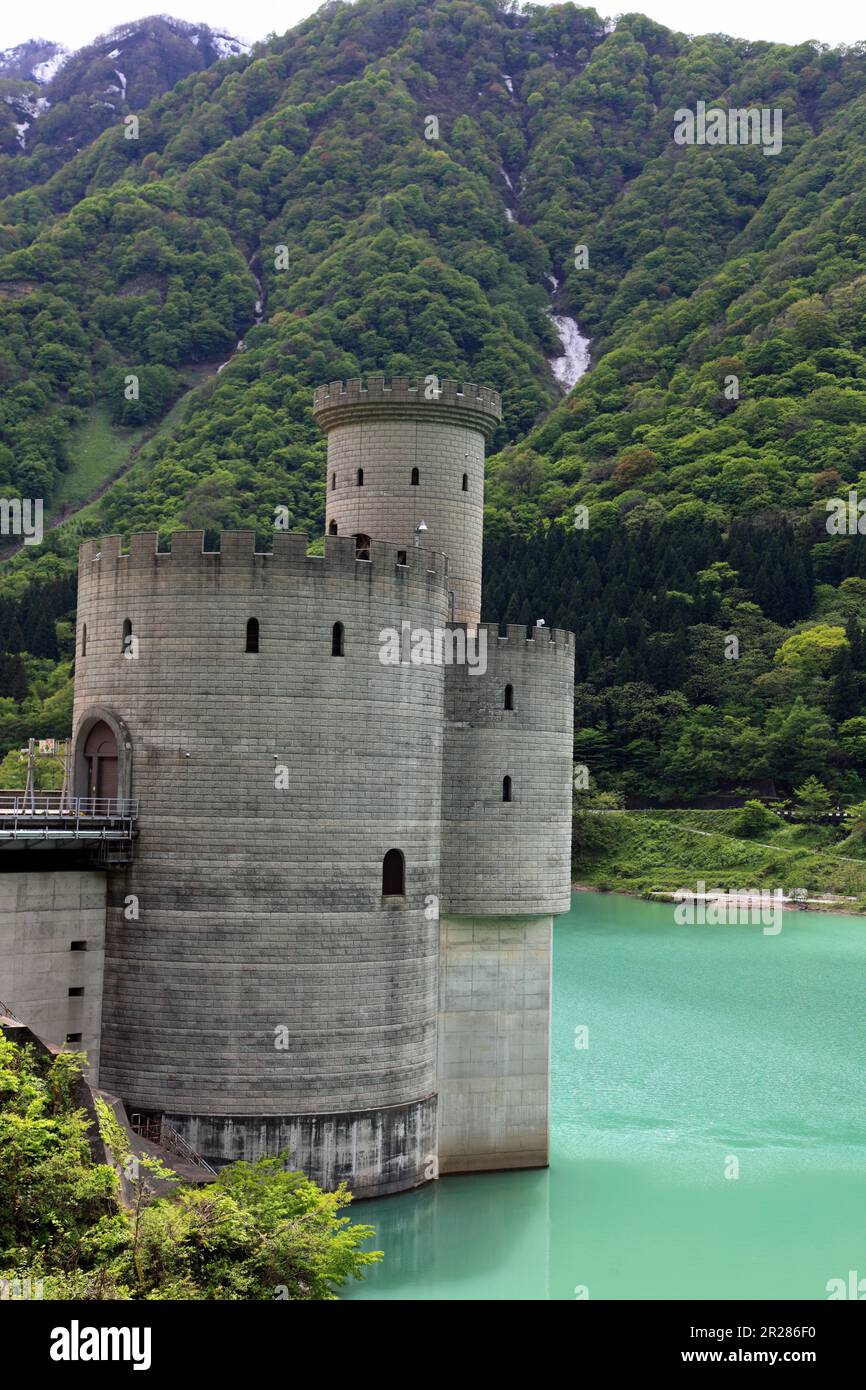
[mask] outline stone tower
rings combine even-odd
[[[450,619],[475,625],[480,617],[485,441],[489,441],[501,420],[500,394],[488,388],[464,387],[432,376],[419,383],[396,378],[389,388],[383,378],[372,377],[364,387],[359,379],[321,387],[314,394],[314,417],[328,435],[328,465],[326,503],[326,532],[387,537],[410,545],[419,538],[416,528],[423,522],[427,528],[420,536],[420,544],[443,551],[448,557]]]
[[[551,916],[568,908],[574,639],[567,633],[479,627],[484,442],[500,418],[498,393],[448,382],[429,400],[423,382],[373,380],[319,388],[314,413],[329,435],[325,555],[307,556],[305,536],[275,534],[272,553],[257,553],[249,533],[223,533],[219,551],[205,552],[202,532],[175,534],[170,551],[159,552],[155,533],[84,543],[80,557],[74,734],[80,787],[90,733],[110,729],[116,742],[118,793],[140,798],[139,838],[132,864],[109,871],[100,1083],[142,1113],[161,1115],[212,1163],[290,1148],[292,1161],[328,1188],[344,1178],[361,1197],[400,1190],[446,1172],[547,1162]],[[448,634],[444,657],[386,656],[387,633]],[[470,636],[487,660],[459,661]]]

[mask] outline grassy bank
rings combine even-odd
[[[175,428],[181,421],[192,391],[215,373],[215,364],[190,364],[180,372],[181,393],[157,423],[135,428],[126,428],[111,423],[105,403],[98,403],[92,406],[85,421],[74,430],[71,447],[72,467],[62,476],[50,509],[50,520],[54,520],[64,511],[76,512],[90,499],[101,493],[112,480],[136,461],[138,452],[143,443],[155,441]]]
[[[641,894],[695,887],[701,879],[709,889],[805,889],[810,897],[826,895],[857,899],[844,905],[846,911],[866,911],[866,842],[830,826],[778,824],[754,840],[739,838],[734,832],[738,811],[715,811],[631,812],[607,814],[581,813],[575,820],[573,879],[582,885]]]
[[[128,461],[131,450],[140,443],[146,432],[143,426],[137,429],[126,429],[111,424],[106,407],[100,404],[92,406],[85,421],[73,430],[71,445],[72,466],[61,478],[50,508],[50,519],[54,519],[63,509],[75,509],[113,477]]]

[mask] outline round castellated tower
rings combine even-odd
[[[139,836],[132,864],[109,871],[100,1085],[121,1095],[130,1110],[162,1116],[214,1164],[289,1149],[292,1161],[328,1189],[343,1179],[362,1197],[398,1191],[447,1171],[544,1165],[547,1161],[552,916],[568,907],[574,646],[570,633],[479,627],[484,447],[502,414],[497,392],[445,381],[427,398],[430,381],[369,379],[318,388],[314,415],[329,435],[325,556],[307,556],[304,535],[275,535],[273,553],[255,553],[252,533],[224,533],[219,551],[203,552],[203,532],[175,534],[170,552],[159,552],[155,533],[84,543],[80,556],[74,723],[76,794],[116,774],[118,795],[140,798]],[[445,660],[410,657],[418,633],[456,640]]]
[[[203,533],[175,534],[170,552],[158,553],[156,534],[132,536],[128,554],[115,536],[81,547],[74,720],[79,792],[85,790],[84,750],[93,727],[107,723],[118,745],[118,794],[140,797],[139,838],[131,866],[110,872],[100,1084],[122,1096],[130,1110],[161,1115],[212,1163],[291,1148],[293,1162],[329,1188],[344,1177],[361,1196],[397,1190],[429,1178],[435,1150],[438,923],[426,906],[438,889],[444,680],[443,667],[382,664],[382,632],[405,621],[428,629],[445,624],[448,600],[445,557],[429,550],[373,541],[368,560],[357,559],[352,538],[327,538],[324,558],[307,556],[304,535],[275,535],[273,553],[255,553],[252,533],[224,533],[219,553],[203,553]]]
[[[574,636],[564,630],[509,624],[501,636],[496,624],[481,624],[476,637],[487,658],[483,672],[468,664],[446,668],[446,733],[443,756],[442,908],[448,915],[555,915],[568,911],[570,900]]]
[[[430,377],[415,379],[369,377],[365,387],[359,378],[319,387],[314,394],[314,417],[328,435],[326,531],[337,534],[386,537],[403,545],[413,545],[420,522],[427,524],[421,542],[448,555],[449,618],[475,625],[480,618],[485,446],[502,419],[501,396],[493,389]]]
[[[569,910],[570,878],[574,652],[573,633],[511,624],[501,637],[497,626],[482,624],[476,632],[478,664],[446,667],[446,721],[443,762],[438,1078],[438,1148],[440,1173],[547,1165],[549,1144],[549,1082],[553,916]]]

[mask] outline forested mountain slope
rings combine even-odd
[[[43,181],[112,124],[148,105],[158,95],[175,86],[180,80],[227,56],[247,51],[241,41],[203,26],[159,15],[119,26],[73,54],[58,45],[37,39],[0,54],[0,197]]]
[[[76,524],[67,525],[4,566],[0,634],[23,697],[0,711],[6,745],[62,709],[68,568],[82,531],[250,526],[266,540],[277,504],[313,535],[321,528],[324,444],[309,419],[313,383],[370,372],[429,373],[490,383],[502,389],[507,414],[489,466],[486,616],[562,623],[578,630],[578,745],[599,784],[678,795],[812,774],[856,796],[866,756],[861,623],[866,611],[864,539],[828,536],[824,500],[853,488],[866,465],[866,246],[866,180],[860,133],[866,113],[866,52],[677,35],[637,14],[611,23],[573,5],[503,9],[492,0],[365,0],[330,4],[288,34],[186,78],[142,110],[137,141],[116,121],[49,178],[0,202],[0,493],[50,498],[76,461],[76,438],[90,412],[106,410],[118,429],[161,419],[190,364],[231,363],[190,395],[182,423]],[[769,158],[759,146],[686,146],[673,142],[674,112],[697,104],[780,108],[785,122],[781,152]],[[593,337],[593,367],[564,401],[548,364],[559,347],[548,313],[552,304]],[[128,375],[139,378],[140,399],[125,400]],[[43,636],[21,637],[38,611]]]

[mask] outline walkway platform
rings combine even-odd
[[[99,863],[126,863],[132,858],[133,845],[137,835],[138,799],[82,797],[69,797],[58,791],[0,791],[0,850],[28,851],[89,848]]]

